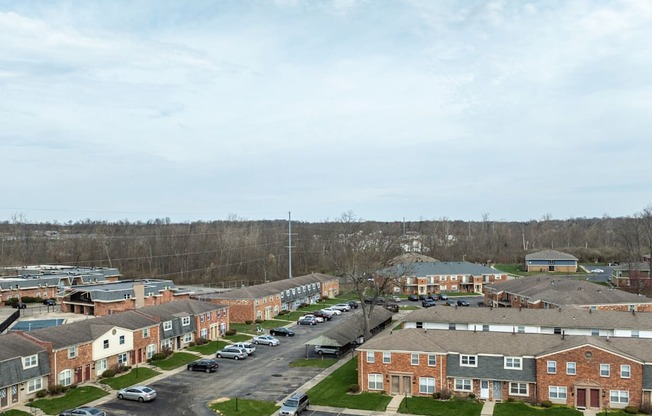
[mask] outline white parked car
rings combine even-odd
[[[233,344],[234,347],[243,349],[248,353],[246,354],[251,355],[256,351],[256,347],[255,344],[251,343],[235,343],[237,344]]]
[[[331,317],[335,315],[335,311],[328,310],[322,309],[321,311],[323,314],[328,316]]]
[[[392,301],[396,302],[400,302],[401,300],[401,298],[399,296],[395,295],[394,294],[391,298]]]
[[[342,311],[335,309],[331,307],[327,308],[321,309],[326,312],[330,312],[336,315],[341,315],[342,313]]]
[[[324,318],[320,316],[316,316],[312,314],[306,314],[301,318],[299,319],[310,318],[315,318],[316,321],[320,323],[324,322]]]
[[[333,306],[331,307],[334,309],[340,310],[343,311],[349,311],[351,308],[349,304],[345,303],[341,303]]]
[[[591,270],[591,273],[604,273],[604,270],[602,269],[596,268],[598,269],[595,269]]]
[[[263,335],[259,336],[255,336],[253,339],[253,343],[256,344],[260,344],[273,346],[277,346],[281,343],[278,339],[273,337],[269,335]]]

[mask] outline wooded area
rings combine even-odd
[[[0,224],[0,266],[15,266],[37,264],[51,264],[117,267],[127,278],[171,278],[178,284],[200,284],[229,287],[288,278],[288,220],[258,221],[238,220],[185,223],[173,223],[168,219],[158,219],[145,222],[107,222],[86,220],[68,224],[28,223],[17,217]],[[640,261],[642,255],[652,253],[652,205],[640,212],[624,218],[576,218],[557,220],[546,217],[526,222],[491,221],[486,214],[482,221],[468,222],[445,219],[404,222],[377,222],[360,220],[348,212],[335,221],[318,223],[292,222],[292,275],[297,276],[313,272],[359,275],[370,271],[350,269],[365,263],[351,256],[377,254],[367,264],[371,267],[402,253],[408,248],[443,261],[458,261],[510,263],[521,263],[526,253],[550,248],[575,255],[583,263],[604,263],[612,261]]]

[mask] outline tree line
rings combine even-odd
[[[117,267],[126,278],[171,278],[178,284],[200,284],[229,287],[254,284],[286,278],[289,274],[288,220],[266,220],[256,221],[234,218],[222,221],[175,223],[166,218],[140,222],[121,221],[113,222],[87,220],[67,223],[30,223],[20,216],[14,216],[11,221],[0,222],[0,265],[11,266],[38,264],[55,264],[94,267]],[[433,220],[382,222],[362,220],[350,212],[331,222],[292,222],[292,275],[297,276],[314,272],[361,276],[405,251],[413,251],[443,261],[468,261],[482,263],[521,263],[526,253],[547,249],[553,249],[575,255],[583,263],[597,263],[638,261],[652,250],[652,205],[628,217],[620,217],[553,219],[548,216],[525,222],[492,221],[486,213],[480,221],[463,221],[444,218]]]

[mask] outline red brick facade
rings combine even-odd
[[[412,354],[392,352],[389,357],[389,362],[384,362],[384,353],[376,350],[373,354],[373,363],[368,362],[367,352],[360,353],[358,360],[359,385],[362,391],[384,391],[389,394],[429,395],[433,392],[420,392],[420,378],[434,379],[434,391],[441,391],[446,385],[446,361],[444,355],[430,354],[433,361],[429,361],[429,353],[415,353],[418,357],[418,364],[412,364]],[[377,383],[372,383],[372,388],[370,388],[369,374],[380,374],[382,381],[382,388],[378,388]]]

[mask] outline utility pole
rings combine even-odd
[[[288,259],[288,278],[292,278],[292,242],[291,235],[292,237],[291,228],[291,213],[289,210],[288,215],[288,254],[289,252]]]

